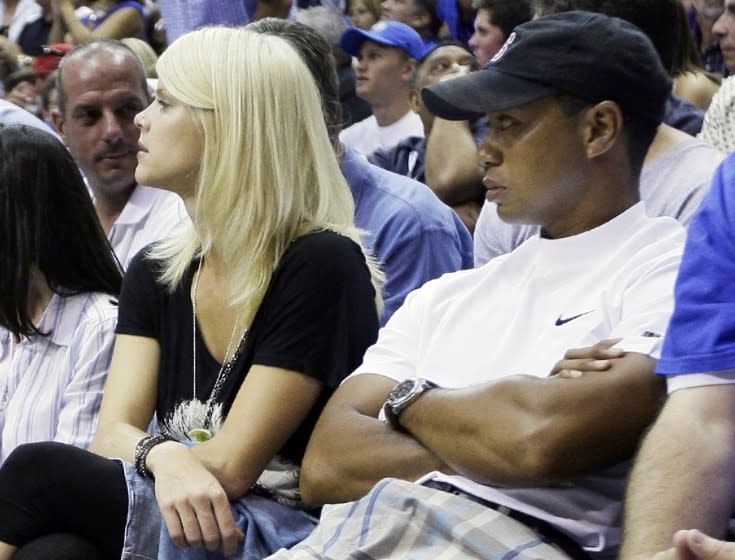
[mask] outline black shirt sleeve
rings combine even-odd
[[[146,256],[148,248],[144,248],[132,259],[124,276],[120,299],[118,322],[116,329],[116,334],[123,334],[141,336],[158,339],[160,334],[159,313],[161,288],[156,281],[157,265],[150,257]]]
[[[360,364],[365,350],[375,341],[378,327],[378,317],[375,303],[375,292],[370,280],[370,273],[360,247],[347,237],[328,231],[321,231],[301,238],[293,242],[277,267],[253,327],[253,334],[257,333],[257,340],[253,340],[254,352],[253,364],[257,364],[293,370],[314,377],[330,388],[334,388]]]

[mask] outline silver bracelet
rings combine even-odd
[[[169,441],[178,441],[172,436],[165,433],[160,433],[147,436],[141,439],[136,446],[134,457],[134,465],[138,473],[144,478],[154,478],[152,473],[146,463],[147,457],[152,448],[162,443]]]

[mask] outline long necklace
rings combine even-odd
[[[213,435],[209,425],[215,400],[226,380],[230,372],[237,353],[236,349],[231,357],[230,354],[240,320],[236,317],[228,343],[225,355],[210,395],[206,402],[207,412],[204,426],[192,428],[188,432],[189,439],[194,442],[201,442],[210,439]],[[193,373],[192,402],[201,402],[197,397],[197,346],[196,342],[197,308],[196,302],[198,283],[204,258],[201,257],[193,282],[192,291],[192,323]]]

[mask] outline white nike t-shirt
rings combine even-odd
[[[385,326],[353,376],[368,373],[379,374],[399,381],[416,375],[448,388],[464,387],[517,374],[545,377],[567,349],[588,346],[606,338],[623,338],[616,347],[658,358],[665,330],[674,305],[673,289],[685,239],[685,229],[673,218],[648,218],[641,202],[609,222],[584,234],[556,240],[544,239],[536,235],[508,254],[496,258],[481,268],[444,275],[411,293]],[[588,550],[604,550],[619,539],[619,516],[626,468],[617,468],[563,488],[523,489],[498,489],[454,476],[452,482],[471,493],[543,519],[575,535]]]
[[[624,337],[619,347],[657,357],[673,304],[673,288],[685,235],[684,228],[672,218],[648,218],[640,202],[610,222],[580,235],[554,240],[534,236],[512,252],[494,259],[481,268],[446,275],[411,293],[402,307],[381,331],[377,343],[367,351],[363,363],[354,374],[377,373],[399,380],[414,376],[426,377],[446,387],[459,387],[516,374],[546,376],[568,348],[588,346],[606,338]]]

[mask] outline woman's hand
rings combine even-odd
[[[245,537],[235,524],[230,505],[224,490],[215,477],[208,471],[188,448],[179,443],[167,442],[154,447],[148,455],[147,465],[155,477],[155,491],[158,505],[172,541],[179,547],[189,546],[214,551],[220,549],[226,557],[234,554],[240,541]]]

